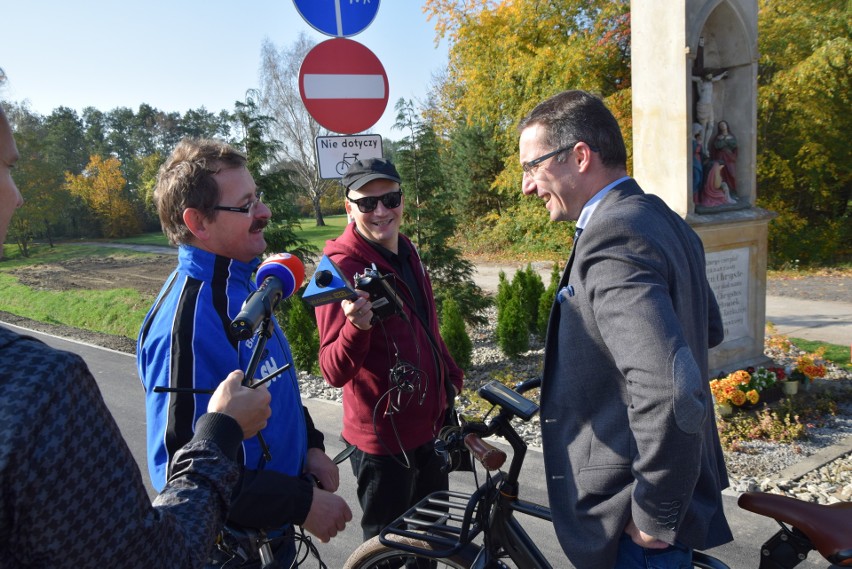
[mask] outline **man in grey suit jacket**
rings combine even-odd
[[[541,397],[542,438],[549,496],[557,536],[570,561],[580,569],[644,567],[691,567],[692,550],[717,546],[733,539],[722,509],[721,490],[729,484],[716,428],[708,375],[708,348],[721,343],[724,334],[718,306],[706,278],[703,245],[692,229],[657,196],[646,194],[626,173],[626,151],[618,123],[600,99],[582,91],[565,91],[539,104],[519,123],[519,149],[523,170],[522,193],[542,198],[553,222],[575,220],[583,235],[576,238],[549,320]]]

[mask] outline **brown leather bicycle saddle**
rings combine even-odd
[[[794,526],[808,537],[816,550],[826,559],[838,565],[852,567],[852,503],[846,502],[824,505],[804,501],[780,495],[757,492],[746,492],[739,497],[738,504],[741,508]]]

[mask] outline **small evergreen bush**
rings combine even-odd
[[[471,357],[473,349],[472,343],[466,329],[464,320],[458,304],[453,298],[446,298],[443,303],[441,315],[440,333],[450,353],[458,366],[464,370],[469,370],[471,363]]]
[[[528,315],[522,306],[520,297],[514,287],[509,286],[504,304],[498,304],[498,310],[496,336],[498,345],[508,357],[514,358],[529,348],[529,338]]]
[[[548,287],[542,293],[539,299],[538,308],[537,328],[536,332],[539,339],[543,340],[546,335],[550,312],[553,304],[556,299],[556,295],[561,277],[561,274],[558,263],[554,263]]]
[[[536,333],[538,328],[539,309],[540,299],[545,289],[543,282],[539,274],[528,264],[526,268],[517,272],[512,284],[518,287],[518,293],[522,308],[525,314],[529,333]]]
[[[281,303],[287,305],[284,311],[286,316],[282,321],[287,323],[283,330],[290,344],[293,357],[297,370],[307,371],[316,375],[320,374],[318,362],[319,342],[318,330],[311,309],[301,298],[301,294],[297,294]]]

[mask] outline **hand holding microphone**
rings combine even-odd
[[[292,296],[301,286],[305,275],[304,265],[300,259],[288,253],[279,253],[271,256],[261,263],[257,271],[256,278],[258,289],[249,295],[235,319],[231,322],[230,331],[232,338],[239,340],[247,340],[252,337],[265,318],[271,317],[273,310],[282,299]]]

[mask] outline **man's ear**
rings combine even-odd
[[[578,142],[573,152],[569,154],[569,160],[572,158],[577,161],[578,170],[582,172],[586,171],[590,166],[593,157],[593,153],[590,147],[584,142]]]
[[[192,234],[198,239],[202,241],[206,240],[209,236],[208,231],[209,220],[196,208],[186,208],[183,213],[182,217],[185,224]]]
[[[351,213],[352,204],[349,200],[345,198],[344,205],[347,216],[347,220],[350,224],[354,219],[354,218]]]

